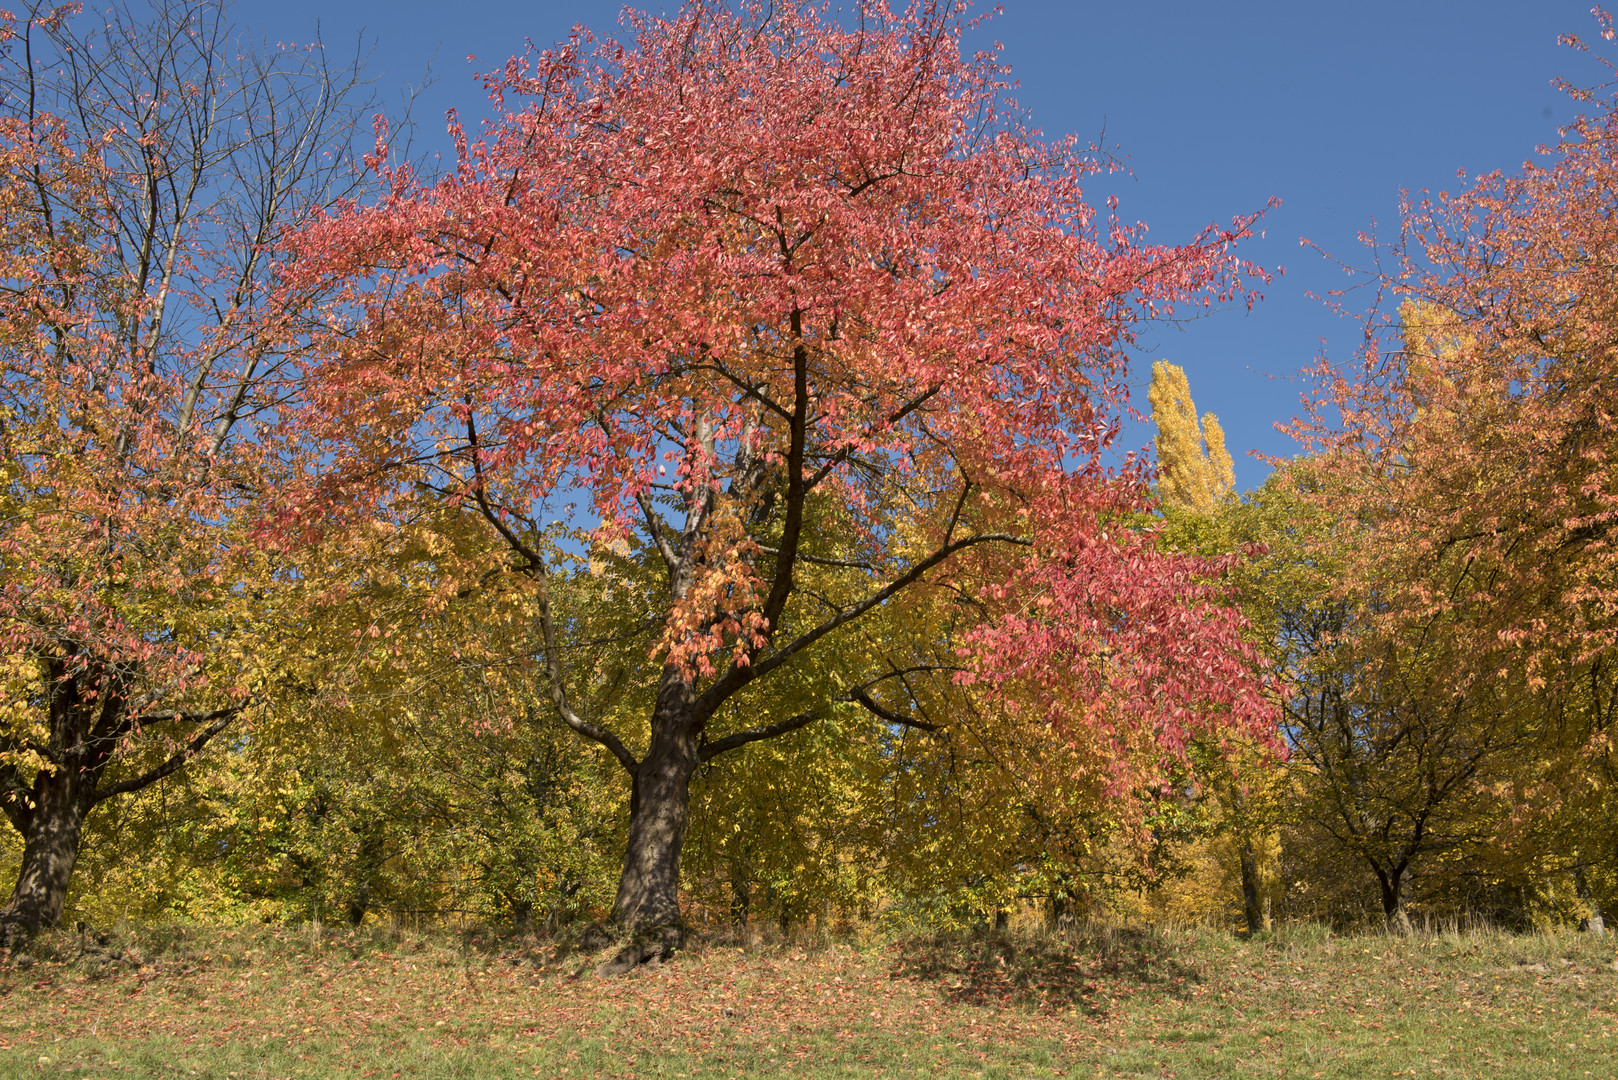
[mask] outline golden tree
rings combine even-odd
[[[1157,494],[1164,505],[1177,507],[1205,515],[1215,512],[1234,487],[1234,466],[1215,414],[1207,412],[1199,423],[1184,369],[1161,360],[1153,365],[1153,375],[1148,394],[1154,423],[1158,426],[1156,445],[1160,480]]]
[[[1185,369],[1162,360],[1155,362],[1148,397],[1156,427],[1160,504],[1172,522],[1165,536],[1172,545],[1199,550],[1231,551],[1240,545],[1231,524],[1221,512],[1236,507],[1230,497],[1234,484],[1234,466],[1216,416],[1211,411],[1198,420]],[[1239,877],[1243,913],[1251,934],[1268,928],[1273,867],[1279,852],[1279,838],[1265,811],[1274,800],[1263,797],[1276,785],[1253,767],[1270,756],[1266,748],[1254,755],[1240,754],[1207,771],[1210,801],[1218,822],[1218,833],[1206,839],[1190,856],[1194,867],[1207,859],[1218,866],[1210,875],[1207,865],[1194,872],[1204,892],[1222,892],[1233,878]]]
[[[319,50],[240,51],[219,3],[175,3],[144,9],[123,5],[83,21],[67,6],[18,19],[0,10],[0,806],[23,847],[15,888],[0,915],[0,935],[9,938],[59,922],[88,813],[109,800],[136,793],[169,777],[260,704],[277,675],[266,638],[284,574],[244,542],[263,493],[276,489],[278,462],[262,432],[285,404],[286,385],[316,297],[275,288],[272,271],[288,230],[365,185],[341,152],[356,121],[372,112],[356,70],[328,65]]]

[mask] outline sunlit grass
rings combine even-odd
[[[161,926],[46,937],[0,968],[0,1076],[7,1077],[753,1077],[1384,1077],[1608,1077],[1618,1054],[1618,980],[1611,937],[1478,931],[1413,937],[1337,936],[1315,927],[1292,928],[1249,942],[1213,930],[1091,927],[1067,936],[951,934],[859,946],[830,942],[741,947],[702,943],[673,962],[613,980],[589,975],[595,956],[535,940],[384,931]]]

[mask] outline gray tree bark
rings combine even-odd
[[[693,715],[689,683],[672,671],[665,672],[654,709],[651,740],[646,753],[632,774],[630,821],[623,866],[613,911],[614,922],[630,938],[616,956],[601,967],[601,974],[618,974],[653,959],[665,959],[683,944],[685,932],[679,909],[679,866],[688,819],[690,781],[699,763],[698,724]]]

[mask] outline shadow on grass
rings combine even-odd
[[[314,921],[300,924],[256,923],[213,925],[176,921],[159,921],[148,923],[121,923],[105,928],[77,926],[43,931],[14,949],[0,948],[0,996],[13,984],[48,985],[74,979],[95,980],[132,976],[142,981],[189,976],[207,970],[270,968],[307,969],[310,965],[367,960],[404,960],[479,973],[502,965],[542,969],[570,964],[611,941],[590,925],[548,936],[526,929],[496,927],[405,929],[396,924],[329,925]]]
[[[1110,929],[1100,936],[1036,936],[981,929],[938,933],[896,942],[890,977],[934,984],[950,1002],[984,1006],[1015,1005],[1053,1012],[1075,1011],[1092,1016],[1108,1015],[1119,1001],[1146,991],[1181,999],[1202,979],[1198,968],[1179,959],[1161,935],[1134,929]]]

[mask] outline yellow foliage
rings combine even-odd
[[[1226,448],[1223,431],[1213,413],[1206,414],[1199,425],[1184,369],[1160,360],[1153,367],[1153,377],[1148,393],[1153,419],[1158,428],[1156,443],[1160,475],[1159,496],[1164,504],[1204,515],[1212,513],[1224,502],[1234,487],[1234,463]]]

